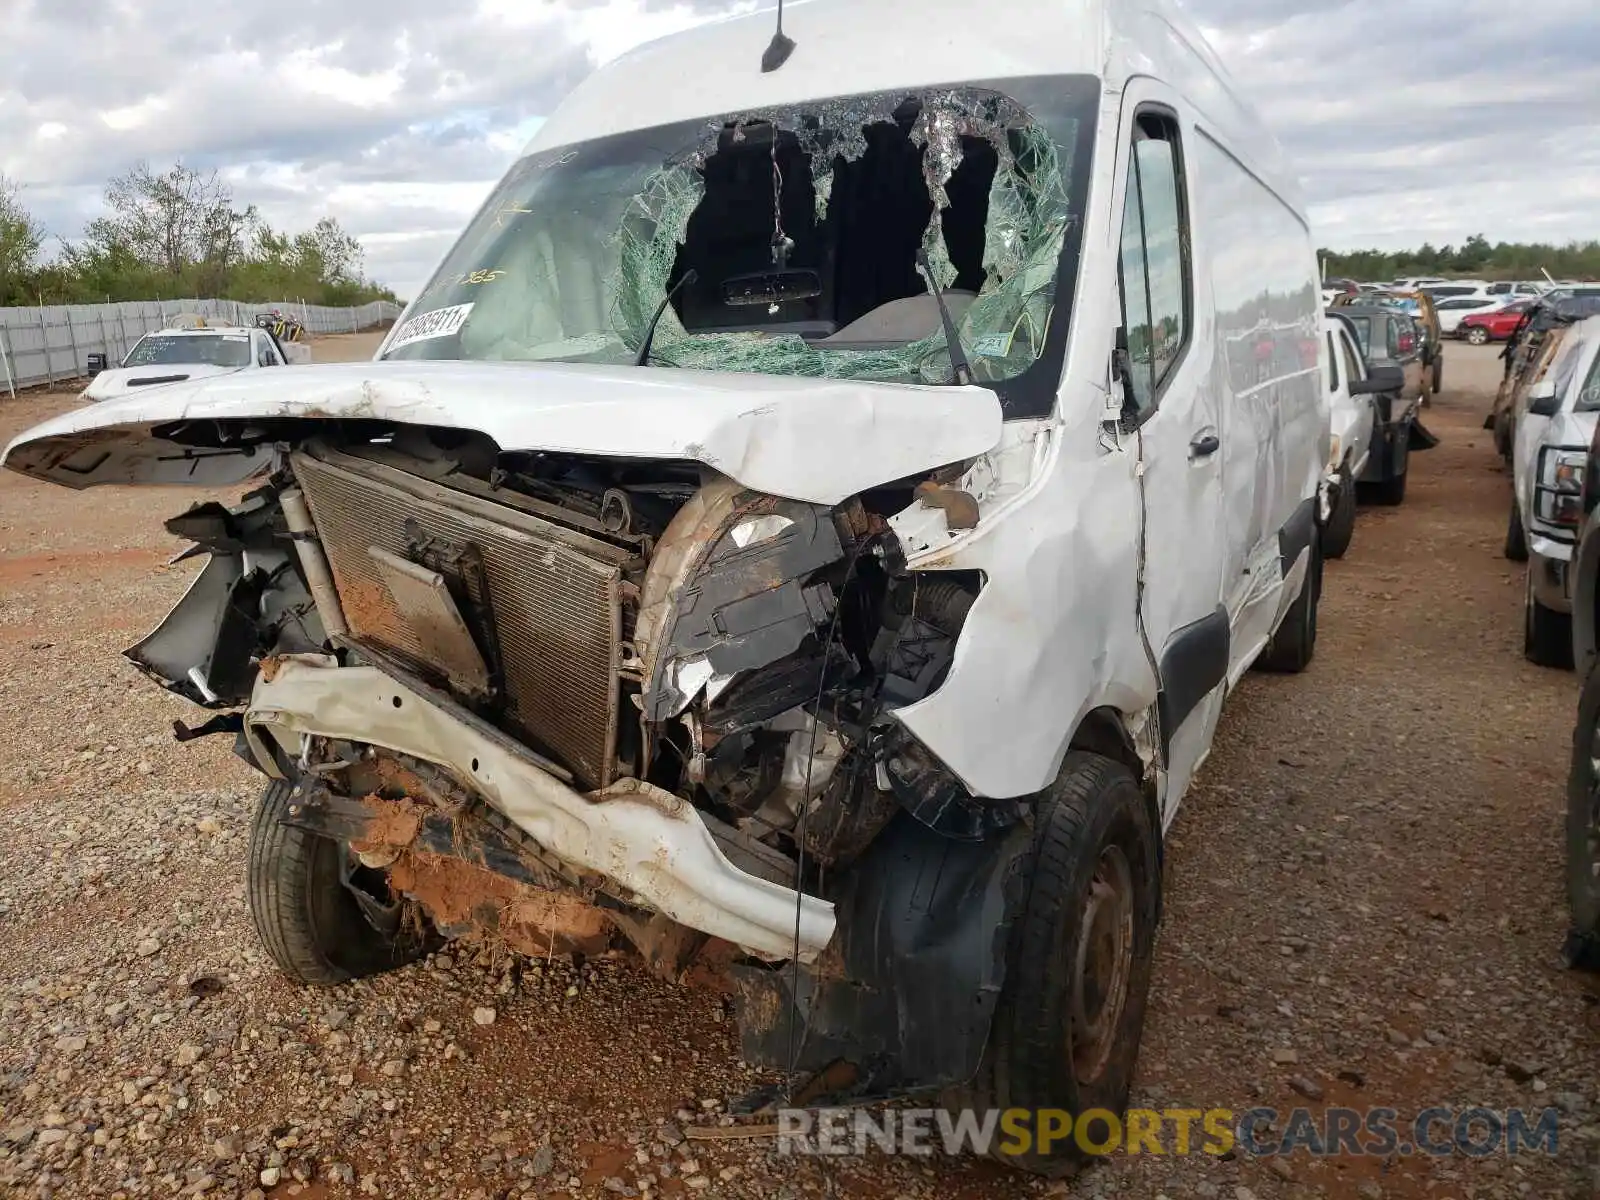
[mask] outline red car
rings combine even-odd
[[[1534,301],[1525,300],[1515,302],[1502,308],[1486,312],[1472,313],[1464,317],[1458,325],[1456,335],[1474,345],[1482,345],[1494,340],[1504,340],[1510,337]]]

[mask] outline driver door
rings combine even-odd
[[[1163,820],[1169,819],[1209,747],[1225,690],[1230,648],[1229,618],[1222,603],[1225,523],[1222,519],[1222,421],[1212,367],[1214,332],[1209,306],[1196,300],[1206,278],[1195,262],[1191,224],[1192,203],[1185,151],[1185,126],[1174,97],[1153,80],[1134,80],[1125,92],[1120,160],[1125,191],[1120,251],[1121,361],[1126,378],[1124,390],[1140,454],[1143,522],[1141,614],[1147,643],[1156,660],[1161,690],[1158,703],[1165,770],[1162,792]]]

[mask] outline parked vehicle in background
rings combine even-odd
[[[1435,306],[1442,334],[1448,337],[1456,334],[1463,319],[1470,314],[1497,310],[1505,304],[1503,299],[1485,296],[1436,299]]]
[[[1344,294],[1355,294],[1361,289],[1355,281],[1341,278],[1330,278],[1322,280],[1321,293],[1324,304],[1330,302],[1334,296]]]
[[[243,326],[209,325],[201,318],[181,318],[171,326],[145,334],[125,355],[118,367],[96,372],[81,393],[83,399],[99,403],[148,389],[187,381],[288,364],[284,349],[269,330]]]
[[[1330,398],[1330,448],[1321,513],[1323,554],[1330,558],[1341,558],[1351,543],[1357,516],[1357,480],[1367,477],[1374,437],[1379,421],[1376,396],[1402,385],[1402,374],[1392,369],[1369,371],[1358,346],[1354,328],[1338,309],[1327,311],[1324,332],[1327,351],[1324,366],[1325,383]]]
[[[1426,404],[1428,395],[1438,393],[1442,386],[1444,336],[1434,302],[1426,292],[1418,291],[1405,292],[1390,290],[1385,292],[1336,297],[1332,303],[1338,306],[1352,305],[1357,306],[1376,304],[1398,310],[1410,316],[1416,325],[1420,363],[1424,378],[1420,395],[1422,404]]]
[[[1463,280],[1453,280],[1442,283],[1421,285],[1417,290],[1424,291],[1437,302],[1447,299],[1485,297],[1489,296],[1489,284],[1483,281]]]
[[[1509,299],[1520,298],[1532,299],[1542,294],[1544,289],[1540,284],[1529,281],[1510,282],[1498,281],[1489,284],[1487,288],[1488,294]]]
[[[1361,378],[1376,380],[1373,391],[1376,422],[1365,467],[1355,475],[1359,498],[1383,505],[1399,505],[1406,494],[1410,450],[1431,448],[1434,442],[1417,420],[1426,375],[1422,367],[1417,328],[1409,314],[1382,305],[1343,305],[1330,308],[1329,315],[1341,321],[1361,353]]]
[[[1390,286],[1397,291],[1411,292],[1423,287],[1444,284],[1449,281],[1439,277],[1407,277],[1394,280]]]
[[[246,897],[265,951],[291,979],[329,985],[415,957],[422,927],[540,955],[631,944],[674,981],[708,946],[728,968],[747,1063],[813,1077],[814,1098],[967,1092],[964,1108],[1124,1112],[1136,1066],[1160,905],[1162,837],[1212,743],[1223,701],[1250,666],[1299,672],[1315,655],[1322,560],[1316,519],[1329,442],[1316,254],[1294,170],[1180,6],[1167,0],[971,4],[928,0],[910,22],[896,5],[816,0],[794,9],[778,42],[770,9],[717,22],[639,49],[589,74],[548,118],[368,363],[317,364],[258,379],[203,380],[60,416],[13,442],[4,465],[53,483],[255,485],[233,509],[211,500],[169,524],[211,554],[193,589],[132,656],[173,691],[210,710],[267,782],[251,828]],[[1081,1154],[1067,1138],[1008,1162],[1059,1175]],[[1378,342],[1405,315],[1374,309]]]
[[[1527,562],[1525,590],[1525,658],[1539,665],[1564,668],[1572,665],[1571,597],[1568,570],[1582,514],[1581,497],[1588,452],[1600,415],[1600,317],[1591,317],[1567,329],[1546,373],[1528,388],[1525,410],[1517,417],[1512,461],[1513,491],[1505,550],[1508,559]]]
[[[1496,450],[1510,463],[1514,445],[1516,422],[1525,405],[1528,390],[1544,377],[1559,350],[1567,330],[1575,323],[1593,315],[1600,315],[1600,296],[1565,298],[1548,295],[1535,302],[1525,313],[1500,354],[1506,368],[1495,401],[1484,422],[1484,427],[1493,431]]]
[[[1502,341],[1510,338],[1522,322],[1523,317],[1536,301],[1530,298],[1512,301],[1490,309],[1469,312],[1458,319],[1455,335],[1473,345],[1483,345],[1493,341]]]

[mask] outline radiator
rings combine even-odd
[[[353,640],[373,644],[433,674],[448,673],[448,665],[410,623],[391,593],[373,548],[406,558],[408,517],[428,537],[478,548],[504,675],[503,707],[491,716],[509,732],[568,767],[580,781],[597,788],[611,783],[618,715],[621,566],[626,552],[540,518],[393,467],[329,450],[295,453],[293,465],[330,564]]]

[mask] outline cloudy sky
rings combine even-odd
[[[541,119],[583,75],[631,46],[739,7],[769,6],[771,0],[377,0],[302,0],[297,4],[155,0],[0,0],[0,171],[24,185],[24,199],[54,234],[72,238],[97,211],[104,179],[143,157],[160,169],[175,159],[223,171],[241,202],[255,203],[274,224],[297,229],[331,213],[365,244],[368,273],[409,296]],[[1584,0],[1188,0],[1190,10],[1284,141],[1306,182],[1321,243],[1341,248],[1457,242],[1480,230],[1494,240],[1600,238],[1600,121],[1600,3]],[[789,22],[803,37],[803,8]]]

